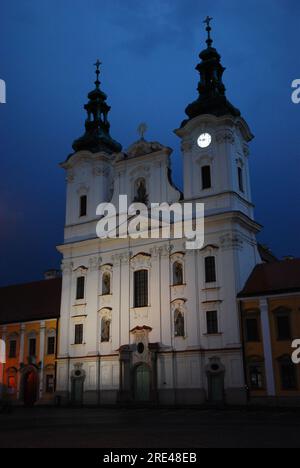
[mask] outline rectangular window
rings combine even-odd
[[[284,390],[296,390],[297,388],[296,367],[290,360],[290,362],[286,360],[280,363],[281,378],[282,388]]]
[[[289,314],[284,314],[286,315],[278,315],[276,318],[277,322],[278,340],[279,341],[290,341],[291,339],[291,335],[290,318]]]
[[[84,299],[85,295],[85,277],[80,277],[78,278],[77,279],[77,283],[76,296],[76,300],[80,300]]]
[[[215,257],[209,257],[205,258],[205,277],[206,283],[212,283],[216,282],[216,270]]]
[[[210,335],[214,334],[218,334],[219,330],[218,323],[218,316],[217,311],[209,311],[206,313],[207,319],[207,334],[211,334]]]
[[[83,324],[76,324],[75,327],[75,345],[79,345],[83,344]]]
[[[80,217],[85,217],[87,214],[87,196],[85,195],[80,197]]]
[[[142,270],[134,273],[134,307],[136,308],[147,307],[148,305],[148,271],[146,270]]]
[[[52,375],[46,375],[46,393],[50,393],[53,394],[54,392],[54,376]]]
[[[31,338],[30,340],[29,338],[29,356],[31,357],[35,357],[36,355],[36,340],[35,338]]]
[[[254,318],[247,318],[246,321],[246,338],[247,342],[258,342],[260,341],[258,325],[258,321],[256,317],[252,317]]]
[[[238,167],[238,176],[239,190],[242,192],[244,192],[244,186],[243,175],[243,171],[241,167]]]
[[[50,355],[54,355],[55,353],[55,337],[48,337],[47,350],[47,354]]]
[[[17,345],[17,341],[16,340],[12,340],[10,341],[9,352],[9,358],[16,358]]]
[[[206,166],[202,167],[202,188],[203,190],[208,189],[210,189],[212,185],[211,182],[211,170],[210,166]]]

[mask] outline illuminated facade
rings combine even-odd
[[[278,262],[273,262],[256,266],[239,297],[242,317],[242,332],[244,339],[246,379],[252,401],[279,400],[283,401],[286,399],[300,402],[300,366],[293,363],[291,358],[293,350],[292,342],[300,337],[300,260],[294,259]]]
[[[24,404],[28,405],[52,403],[55,390],[55,366],[58,320],[60,311],[61,279],[57,278],[34,283],[0,288],[0,337],[6,345],[5,362],[1,370],[0,380],[1,396],[4,400],[8,399],[16,404]]]

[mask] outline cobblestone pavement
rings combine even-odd
[[[9,415],[0,415],[0,448],[26,447],[33,448],[39,447],[114,448],[199,448],[228,447],[239,448],[254,447],[279,448],[300,447],[300,411],[258,410],[247,410],[156,409],[72,409],[36,408],[32,409],[18,408]]]

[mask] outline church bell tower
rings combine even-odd
[[[186,200],[199,200],[205,204],[207,214],[228,211],[240,211],[253,220],[253,208],[251,197],[248,162],[249,156],[249,142],[254,138],[246,122],[242,117],[240,111],[231,104],[226,96],[226,91],[223,81],[224,68],[221,63],[221,57],[218,52],[213,46],[213,41],[211,37],[211,25],[212,17],[205,20],[207,34],[206,47],[200,54],[200,62],[196,68],[200,75],[200,81],[198,85],[198,98],[186,108],[187,119],[182,122],[181,127],[174,132],[181,138],[184,169],[184,196]]]

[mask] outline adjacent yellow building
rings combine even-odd
[[[0,398],[31,406],[37,403],[42,404],[53,402],[55,387],[55,369],[57,334],[60,311],[61,289],[61,278],[54,278],[50,275],[50,279],[38,282],[0,288],[0,338],[5,344],[5,354],[4,359],[5,363],[1,365],[0,382]]]
[[[293,351],[292,344],[294,340],[300,338],[300,259],[292,259],[279,262],[274,262],[258,265],[254,270],[239,297],[242,320],[242,333],[244,345],[245,365],[245,373],[250,397],[254,400],[264,397],[275,401],[289,399],[300,403],[300,365],[293,364],[292,357]]]

